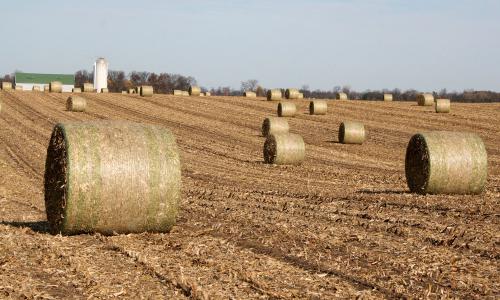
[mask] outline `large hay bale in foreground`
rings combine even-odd
[[[175,95],[179,96],[183,95],[183,91],[181,90],[173,90],[173,95]]]
[[[67,99],[66,106],[66,107],[68,111],[79,112],[84,112],[86,108],[86,99],[78,96],[71,96]]]
[[[296,134],[287,133],[285,134],[274,134],[268,135],[263,148],[264,161],[269,164],[274,164],[283,165],[288,164],[297,165],[302,163],[305,157],[305,144],[301,136]]]
[[[316,100],[310,102],[309,109],[310,115],[324,115],[326,114],[328,109],[327,102],[324,100]]]
[[[268,101],[275,100],[280,100],[282,99],[282,95],[281,90],[277,89],[272,89],[274,90],[268,90],[267,93],[267,99]]]
[[[298,89],[291,88],[287,88],[285,92],[285,97],[288,99],[298,99],[300,93]]]
[[[62,83],[58,81],[52,81],[54,82],[50,82],[49,87],[50,92],[53,93],[62,93]]]
[[[265,138],[266,137],[271,134],[281,134],[288,133],[289,131],[289,125],[286,119],[282,118],[274,117],[269,117],[265,119],[264,120],[262,126],[262,134]]]
[[[90,83],[85,83],[84,82],[82,91],[87,93],[88,92],[94,92],[94,84]]]
[[[2,90],[11,90],[12,88],[12,83],[10,82],[4,82],[6,81],[2,82]]]
[[[393,101],[393,95],[391,94],[384,94],[383,99],[385,101]]]
[[[280,102],[277,107],[277,115],[280,117],[292,117],[296,115],[297,109],[295,104],[291,102]]]
[[[78,88],[74,87],[76,88],[72,88],[72,93],[81,93],[82,92],[81,89],[82,88]]]
[[[345,93],[341,92],[336,94],[336,99],[339,100],[348,100],[348,95]]]
[[[153,88],[152,86],[145,86],[145,85],[140,87],[140,95],[143,97],[152,97],[154,93]]]
[[[450,111],[450,100],[448,99],[436,99],[435,104],[435,109],[436,113],[449,113]]]
[[[188,91],[190,96],[199,96],[201,92],[201,89],[197,86],[190,86]]]
[[[40,86],[36,85],[33,85],[32,90],[33,91],[40,91]]]
[[[89,232],[98,232],[103,234],[151,232],[168,232],[174,224],[179,208],[181,177],[181,168],[179,154],[174,136],[168,129],[158,126],[125,122],[106,122],[92,121],[57,124],[54,128],[47,152],[45,172],[45,203],[48,222],[53,233],[73,234]]]
[[[410,140],[406,153],[405,170],[407,182],[410,191],[423,194],[480,194],[484,190],[487,179],[487,154],[485,146],[482,140],[478,135],[471,133],[440,131],[417,133]]]
[[[338,137],[340,143],[347,144],[362,144],[366,138],[366,133],[363,123],[350,121],[351,122],[342,122],[339,128],[339,132]]]
[[[109,93],[109,89],[107,88],[101,88],[101,93]]]
[[[417,97],[417,102],[419,106],[430,106],[434,105],[434,97],[432,94],[428,93],[424,93],[422,94],[418,94]]]
[[[251,91],[248,91],[244,92],[244,97],[253,98],[254,98],[256,97],[256,93]]]

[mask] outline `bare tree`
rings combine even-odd
[[[241,83],[241,90],[242,92],[249,91],[256,91],[256,90],[258,86],[258,80],[253,79],[249,79],[251,80],[243,81]]]

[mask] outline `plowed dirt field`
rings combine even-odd
[[[500,298],[499,251],[500,237],[500,104],[453,104],[451,114],[435,114],[432,107],[418,107],[416,103],[349,101],[330,101],[327,116],[311,116],[307,114],[308,101],[296,101],[300,114],[288,119],[292,132],[302,135],[306,143],[306,159],[302,166],[271,166],[263,163],[260,129],[264,117],[276,115],[276,102],[233,97],[190,97],[159,95],[149,98],[117,94],[82,94],[88,100],[88,109],[84,114],[65,111],[65,101],[68,95],[12,91],[0,91],[2,110],[0,114],[0,298],[25,299],[100,299],[119,298],[142,299],[238,299],[257,298],[261,299],[402,298]],[[177,224],[169,234],[98,235],[56,236],[48,233],[44,206],[43,181],[46,150],[53,125],[59,122],[97,119],[126,120],[164,125],[174,132],[181,152],[183,181],[181,211]],[[408,193],[404,172],[404,158],[407,144],[412,134],[426,130],[450,130],[475,132],[483,138],[488,151],[489,173],[486,193],[476,196],[424,196]],[[358,120],[365,123],[369,138],[364,145],[345,145],[337,143],[338,125],[345,120]]]

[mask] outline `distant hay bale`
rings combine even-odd
[[[121,94],[127,94],[127,91],[122,91]]]
[[[285,97],[288,99],[298,99],[300,93],[298,89],[291,88],[287,88],[285,92]]]
[[[286,165],[297,165],[302,163],[305,157],[305,143],[300,135],[288,133],[282,134],[274,134],[268,135],[263,148],[264,161],[269,164]]]
[[[298,95],[298,99],[303,99],[304,98],[304,94],[303,93],[299,93]]]
[[[385,101],[393,101],[393,95],[391,94],[384,94],[383,99]]]
[[[32,91],[40,91],[40,86],[36,85],[35,84],[32,88]]]
[[[248,91],[244,92],[244,97],[253,98],[254,98],[256,97],[256,93],[251,91]]]
[[[289,125],[286,119],[282,118],[274,117],[268,117],[263,121],[262,128],[262,134],[265,138],[266,137],[271,134],[281,134],[288,133],[289,131]]]
[[[169,130],[161,126],[124,122],[113,122],[92,121],[88,122],[72,122],[58,124],[54,127],[47,152],[45,171],[45,205],[50,228],[52,233],[73,234],[98,232],[102,234],[153,232],[168,232],[175,223],[179,208],[181,179],[181,167],[179,153],[174,136]]]
[[[152,86],[148,86],[144,85],[140,87],[140,95],[143,97],[152,97],[154,93],[153,87]]]
[[[267,93],[267,99],[268,101],[275,100],[280,100],[282,99],[282,95],[281,90],[277,89],[272,89],[274,90],[268,90]]]
[[[101,93],[109,93],[109,89],[107,88],[101,88]]]
[[[49,92],[50,90],[50,86],[51,85],[48,84],[44,85],[44,89],[43,87],[44,91],[45,92]]]
[[[86,99],[78,96],[70,96],[67,100],[66,104],[66,108],[68,111],[79,112],[84,112],[86,108]]]
[[[72,89],[72,93],[81,93],[81,88],[75,88],[77,87],[73,88]]]
[[[297,111],[296,106],[294,103],[290,102],[281,102],[278,104],[277,111],[277,115],[280,117],[291,117],[295,116]]]
[[[486,184],[488,166],[486,149],[482,140],[478,135],[471,133],[440,131],[417,133],[410,140],[406,151],[405,170],[408,187],[411,192],[423,194],[479,194],[483,192]]]
[[[201,89],[197,86],[190,86],[188,91],[190,96],[199,96],[201,92]]]
[[[423,93],[425,94],[421,94],[417,95],[417,101],[419,106],[430,106],[434,105],[434,97],[433,95],[428,93]]]
[[[365,129],[363,124],[359,122],[342,122],[339,128],[339,133],[338,138],[340,143],[347,144],[362,144],[366,138],[366,134]]]
[[[207,96],[207,97],[211,96],[211,93],[209,92],[205,92],[205,96]]]
[[[336,99],[339,100],[348,100],[348,95],[346,93],[340,92],[336,94]]]
[[[436,99],[435,104],[435,109],[436,113],[449,113],[450,111],[450,100],[448,99]]]
[[[173,90],[173,95],[180,96],[182,96],[183,95],[183,91],[181,90]]]
[[[137,91],[133,88],[129,88],[128,90],[128,94],[135,94],[136,92]]]
[[[50,92],[53,93],[62,93],[62,83],[58,81],[52,81],[54,82],[50,82],[49,87]]]
[[[205,93],[203,92],[201,92],[199,96],[201,97],[205,97]]]
[[[4,82],[6,81],[2,82],[2,90],[11,90],[12,88],[12,83],[10,82]]]
[[[86,93],[90,92],[94,92],[94,85],[91,83],[85,83],[84,82],[82,91]]]
[[[20,85],[16,85],[15,87],[15,91],[23,91],[23,87]]]
[[[139,86],[135,88],[136,95],[137,94],[139,94],[140,96],[141,92],[141,86]]]
[[[185,96],[190,96],[189,92],[187,91],[182,91],[182,95]]]
[[[310,115],[324,115],[326,114],[328,109],[327,102],[323,100],[315,100],[310,102],[309,109]]]

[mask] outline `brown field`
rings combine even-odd
[[[145,99],[135,95],[102,94],[83,94],[88,100],[87,113],[74,113],[65,111],[66,94],[1,91],[0,140],[0,298],[25,299],[74,298],[78,299],[145,298],[243,299],[248,298],[276,299],[291,298],[321,299],[342,298],[495,298],[500,297],[499,253],[500,231],[500,104],[454,104],[450,114],[435,114],[432,107],[418,107],[416,103],[347,101],[330,101],[327,116],[308,116],[308,101],[294,101],[298,106],[299,116],[289,119],[292,132],[302,135],[306,143],[306,160],[302,166],[272,166],[263,164],[260,128],[264,117],[276,115],[276,104],[259,99],[227,97],[186,97],[159,95]],[[173,230],[167,234],[97,235],[55,236],[48,233],[43,199],[43,179],[46,150],[52,128],[56,122],[95,119],[121,119],[165,125],[177,136],[183,165],[182,211]],[[451,130],[476,132],[484,139],[489,157],[489,175],[486,192],[479,196],[423,196],[408,193],[404,172],[404,157],[407,143],[413,134],[424,130]],[[364,145],[344,145],[337,143],[338,126],[342,120],[358,120],[365,123],[369,138]]]

